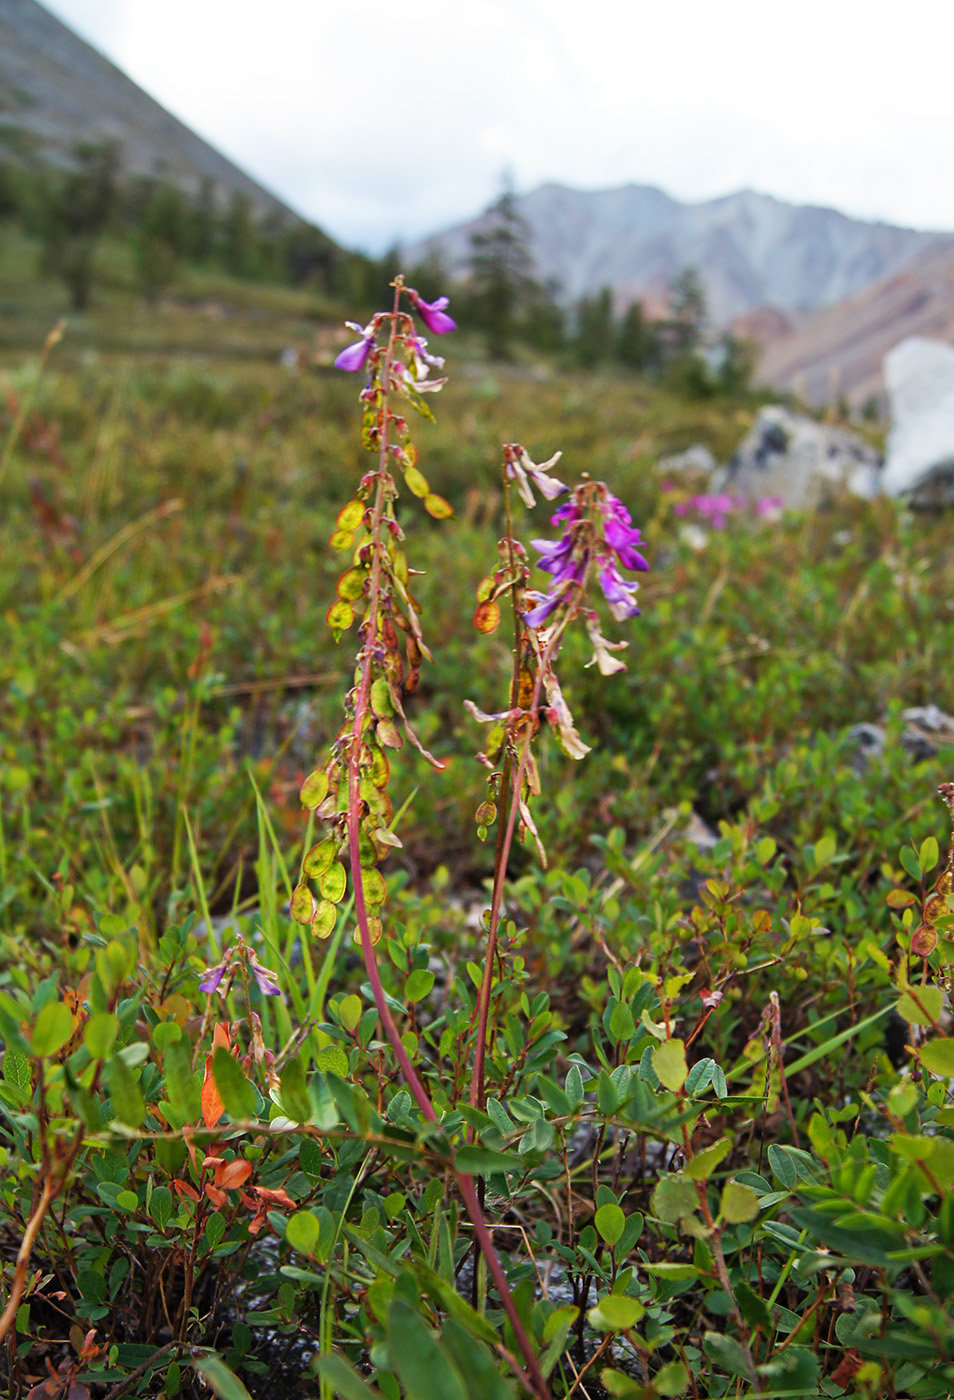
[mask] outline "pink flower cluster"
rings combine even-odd
[[[563,524],[564,532],[558,541],[539,539],[531,542],[540,554],[539,567],[553,576],[546,594],[532,594],[538,605],[525,615],[531,628],[543,625],[569,591],[582,581],[591,560],[595,560],[599,583],[614,618],[619,621],[638,615],[640,611],[635,600],[638,584],[626,580],[620,572],[620,566],[631,571],[647,571],[649,566],[638,548],[642,543],[639,528],[633,527],[629,512],[618,499],[602,487],[598,505],[598,531],[584,528],[592,522],[585,497],[591,489],[585,486],[574,493],[574,498],[552,516],[552,524]]]
[[[701,516],[710,527],[717,530],[725,528],[729,515],[744,511],[750,506],[759,519],[776,519],[783,509],[783,499],[777,496],[760,497],[753,502],[741,495],[721,492],[710,494],[699,494],[673,504],[673,512],[681,518],[691,513]],[[672,486],[664,485],[663,491],[672,491]]]

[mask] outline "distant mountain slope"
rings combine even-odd
[[[853,297],[837,305],[814,312],[786,330],[782,326],[768,327],[762,335],[763,351],[759,366],[760,381],[794,391],[814,404],[821,404],[843,393],[855,404],[883,391],[881,367],[885,353],[908,336],[922,336],[954,343],[954,251],[942,247],[929,253],[900,273],[881,279]]]
[[[954,235],[922,232],[852,219],[831,209],[792,205],[749,190],[700,204],[682,204],[655,187],[631,185],[611,190],[585,192],[547,183],[516,200],[529,227],[538,276],[557,279],[568,302],[610,285],[620,305],[639,297],[655,308],[664,303],[671,280],[685,267],[694,266],[704,279],[712,322],[721,326],[756,308],[768,306],[788,311],[813,310],[852,296],[880,278],[903,271],[917,259],[939,247],[954,247]],[[423,241],[407,251],[410,259],[438,252],[454,273],[466,272],[472,234],[488,224],[486,214]]]
[[[123,144],[123,173],[157,175],[192,191],[207,176],[227,195],[238,191],[249,198],[258,215],[279,214],[292,221],[298,217],[280,201],[163,108],[114,65],[33,0],[0,0],[0,151],[15,154],[34,151],[44,160],[64,161],[75,142],[115,138]]]

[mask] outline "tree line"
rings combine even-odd
[[[121,142],[76,143],[67,166],[0,160],[0,226],[16,222],[39,243],[41,270],[64,283],[75,311],[87,310],[106,261],[98,255],[105,238],[123,239],[130,248],[136,288],[154,303],[188,266],[217,271],[240,279],[312,289],[328,299],[372,312],[388,302],[393,275],[402,270],[426,297],[446,292],[451,277],[438,258],[408,269],[397,248],[377,258],[341,247],[317,226],[279,210],[261,217],[243,191],[223,192],[207,177],[190,191],[157,176],[123,176]],[[482,333],[490,359],[510,360],[519,346],[554,355],[587,370],[613,362],[697,395],[740,390],[748,385],[753,359],[747,344],[728,334],[713,338],[708,332],[705,294],[697,272],[687,267],[673,280],[666,317],[650,318],[637,299],[620,309],[609,287],[568,305],[556,285],[536,277],[527,227],[511,190],[503,191],[472,238],[468,267],[454,285],[455,314],[461,323]]]
[[[40,270],[64,282],[74,311],[87,310],[102,270],[98,257],[104,240],[113,237],[129,243],[137,289],[152,302],[168,289],[185,265],[220,271],[241,279],[298,286],[311,285],[332,297],[364,293],[365,269],[318,227],[278,211],[262,218],[242,191],[222,192],[210,178],[203,178],[191,192],[161,177],[123,175],[121,142],[78,142],[72,149],[69,165],[58,167],[36,161],[0,160],[0,224],[17,224],[40,244]]]
[[[558,283],[540,281],[535,274],[528,227],[511,192],[506,190],[487,211],[480,229],[472,235],[468,265],[454,281],[454,305],[461,324],[481,330],[490,359],[511,360],[519,346],[554,354],[587,370],[613,363],[667,382],[679,390],[699,396],[743,390],[748,384],[754,367],[751,345],[727,332],[713,336],[709,329],[705,292],[699,274],[688,266],[672,280],[667,315],[652,318],[637,299],[619,308],[610,286],[570,304],[563,298]],[[446,289],[451,279],[438,257],[410,271],[415,284],[430,295]],[[402,262],[397,248],[379,260],[376,279],[379,297]]]

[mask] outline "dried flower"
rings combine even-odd
[[[563,454],[559,451],[546,461],[539,464],[534,463],[524,448],[519,444],[511,444],[504,447],[505,473],[508,479],[516,482],[521,499],[529,509],[537,504],[530,485],[535,486],[546,499],[551,501],[569,489],[564,483],[548,475],[551,469],[560,459]]]
[[[600,632],[598,616],[595,612],[591,611],[586,614],[586,625],[588,634],[594,649],[594,655],[590,662],[586,663],[587,666],[597,665],[601,674],[607,676],[625,669],[625,663],[611,656],[610,652],[626,649],[628,645],[627,641],[610,642],[605,639]]]

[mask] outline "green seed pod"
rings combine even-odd
[[[337,917],[337,910],[336,905],[327,900],[321,900],[318,904],[311,922],[311,931],[317,937],[323,939],[329,937],[334,929]]]
[[[330,865],[321,877],[320,882],[321,893],[325,900],[329,900],[335,904],[339,903],[344,896],[347,886],[347,876],[344,865],[336,861]],[[312,916],[309,912],[309,922]]]
[[[290,908],[292,919],[301,924],[310,924],[314,913],[314,898],[307,884],[302,883],[297,886],[291,895]]]
[[[321,770],[316,770],[306,778],[300,792],[300,800],[303,807],[310,809],[317,808],[324,799],[328,791],[329,785],[327,774]]]
[[[308,878],[319,878],[324,873],[335,858],[337,843],[336,837],[329,837],[315,845],[307,852],[302,861],[302,876]]]

